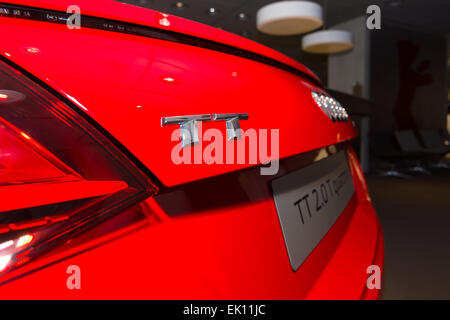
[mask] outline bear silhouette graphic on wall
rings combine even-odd
[[[428,59],[420,61],[416,61],[421,47],[410,40],[400,40],[397,42],[399,69],[399,88],[394,108],[395,117],[397,128],[401,130],[414,130],[418,128],[416,121],[413,115],[412,108],[414,98],[417,91],[418,87],[433,83],[431,73],[427,72],[429,69],[432,61]]]

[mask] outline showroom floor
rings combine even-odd
[[[446,171],[430,176],[417,176],[409,180],[369,176],[368,183],[373,202],[383,227],[385,242],[385,260],[384,299],[450,299],[450,172]]]

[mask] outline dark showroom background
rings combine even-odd
[[[257,10],[274,0],[125,0],[124,2],[195,20],[245,37],[273,48],[303,63],[317,74],[331,93],[346,106],[360,134],[355,146],[367,175],[370,192],[383,227],[385,239],[385,273],[383,293],[385,299],[410,299],[425,298],[450,299],[450,172],[449,141],[450,115],[449,111],[450,89],[449,75],[450,69],[450,0],[327,0],[313,1],[322,5],[324,14],[322,29],[339,29],[351,32],[353,48],[345,52],[332,54],[314,54],[302,50],[302,35],[269,35],[258,31],[256,18]],[[369,29],[365,23],[370,16],[366,11],[369,5],[380,6],[381,29]]]

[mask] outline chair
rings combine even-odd
[[[418,133],[425,147],[431,152],[444,155],[446,153],[450,152],[450,146],[445,145],[445,141],[438,131],[436,130],[419,130]]]
[[[395,131],[394,134],[396,140],[400,148],[405,154],[405,156],[411,159],[407,165],[405,162],[405,170],[409,172],[415,173],[432,174],[425,167],[422,163],[423,158],[432,154],[430,151],[423,147],[415,134],[412,130],[404,130],[400,131]]]
[[[402,152],[398,148],[395,142],[394,136],[390,133],[375,133],[370,135],[370,146],[371,152],[375,157],[380,158],[388,162],[384,168],[379,168],[372,173],[373,174],[378,176],[391,177],[395,177],[405,179],[411,178],[410,176],[403,173],[399,171],[396,167],[396,161],[392,162],[392,159],[398,159],[403,156]]]

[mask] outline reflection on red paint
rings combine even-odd
[[[170,26],[170,21],[168,19],[168,15],[166,14],[159,14],[158,17],[159,15],[158,23],[163,26],[167,26],[166,27]]]
[[[175,78],[167,76],[163,77],[162,76],[162,80],[169,83],[174,83],[176,81]]]
[[[163,78],[164,81],[169,82],[174,82],[175,80],[175,79],[170,77],[167,77]]]
[[[42,220],[36,220],[31,222],[19,223],[21,224],[14,223],[10,223],[9,226],[12,230],[22,230],[35,227],[41,226],[47,224],[48,221],[44,219],[40,219]]]
[[[25,49],[26,51],[27,52],[31,54],[38,54],[40,53],[40,49],[35,47],[29,47]]]
[[[12,240],[11,240],[4,242],[0,243],[0,250],[3,250],[10,247],[14,244],[14,241]]]
[[[5,256],[0,256],[0,272],[5,270],[9,263],[11,259],[11,255],[3,255]]]
[[[51,221],[51,223],[54,223],[67,220],[69,219],[69,216],[67,215],[63,215],[65,216],[51,217],[47,217],[45,218]]]
[[[20,132],[20,133],[25,139],[30,140],[31,140],[31,137],[25,133],[24,132]]]
[[[32,242],[34,238],[34,236],[29,234],[25,234],[27,235],[22,236],[17,240],[16,247],[22,247]]]
[[[21,265],[29,261],[30,259],[30,257],[24,257],[23,259],[16,261],[17,262],[13,265],[15,266],[16,266],[16,267]]]
[[[20,253],[19,253],[15,256],[16,260],[16,261],[21,259],[26,256],[30,254],[34,249],[33,247],[32,247],[28,249]]]

